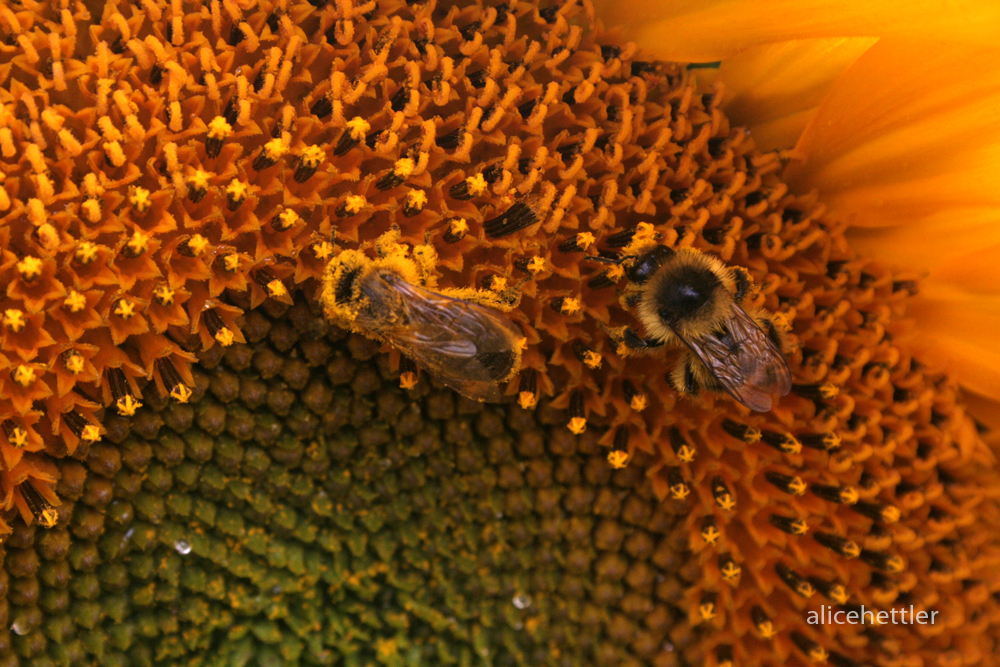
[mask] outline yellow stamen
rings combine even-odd
[[[362,140],[369,131],[371,126],[367,121],[360,117],[355,117],[346,123],[347,128],[350,135],[353,140],[358,141]]]
[[[628,459],[628,451],[610,451],[607,457],[609,464],[616,469],[621,469],[626,467]]]
[[[174,301],[175,291],[170,289],[165,285],[161,285],[154,289],[153,295],[155,299],[160,305],[165,306],[171,305]]]
[[[223,116],[216,116],[208,123],[208,129],[207,136],[212,139],[224,139],[230,136],[232,132],[232,127]]]
[[[29,281],[36,279],[41,275],[42,265],[42,260],[32,256],[27,256],[16,265],[21,276],[24,280]]]
[[[130,196],[129,200],[134,210],[140,213],[143,213],[150,208],[151,204],[150,191],[141,187],[136,187]]]
[[[407,390],[413,389],[417,385],[418,377],[416,373],[410,372],[406,372],[400,375],[400,388]]]
[[[213,174],[198,169],[193,172],[193,174],[189,177],[188,182],[191,188],[201,191],[207,191],[209,184],[208,178]]]
[[[133,256],[138,256],[144,253],[148,248],[148,246],[151,236],[146,234],[139,230],[136,230],[131,239],[127,242],[125,246]]]
[[[406,204],[409,208],[419,210],[425,206],[427,202],[427,198],[426,193],[422,190],[412,189],[408,191],[406,198]]]
[[[64,366],[68,372],[75,375],[81,373],[85,368],[85,359],[80,353],[75,350],[71,350],[66,353],[64,360]]]
[[[280,213],[278,217],[279,224],[277,225],[280,231],[284,231],[289,229],[295,225],[300,219],[300,218],[296,212],[290,209],[286,209]]]
[[[600,353],[591,350],[584,353],[584,362],[587,367],[593,369],[600,369],[602,362],[602,356]]]
[[[368,202],[363,195],[348,195],[345,199],[343,205],[346,212],[350,214],[356,214],[362,210]]]
[[[267,291],[271,297],[280,297],[287,294],[287,289],[282,281],[277,279],[274,279],[267,283]]]
[[[180,403],[187,403],[193,394],[193,392],[185,383],[180,383],[172,388],[169,393],[169,396]]]
[[[87,304],[87,298],[82,294],[72,289],[64,301],[63,304],[70,312],[75,313],[79,312],[85,308]]]
[[[125,416],[133,416],[142,405],[143,404],[134,397],[130,395],[126,395],[116,401],[116,407],[120,415]]]
[[[304,149],[300,158],[301,163],[308,168],[315,168],[322,162],[326,154],[326,153],[320,146],[312,145]]]
[[[235,340],[235,336],[231,329],[227,327],[223,327],[215,334],[214,338],[224,347],[231,346]]]
[[[740,576],[741,572],[741,568],[732,561],[728,561],[720,571],[725,581],[732,582]]]
[[[199,234],[194,234],[186,243],[187,247],[195,257],[204,253],[207,249],[210,243],[206,238]]]
[[[688,463],[692,462],[695,457],[695,449],[685,443],[676,451],[676,455],[681,462]]]
[[[23,387],[27,387],[33,384],[36,379],[36,374],[34,368],[25,364],[21,364],[15,368],[12,374],[14,381]]]
[[[234,201],[242,201],[247,195],[249,184],[238,180],[239,179],[233,179],[226,188],[227,195]]]
[[[118,304],[114,311],[114,313],[126,321],[132,318],[135,314],[135,303],[129,300],[124,298],[119,300]]]
[[[288,147],[281,138],[277,138],[268,142],[264,145],[263,152],[267,159],[275,162],[284,155],[288,151]]]
[[[86,265],[97,259],[98,249],[97,245],[89,241],[81,241],[78,245],[75,252],[75,259],[82,264]]]
[[[579,299],[575,298],[565,298],[561,304],[560,311],[565,314],[574,314],[580,312],[581,308],[581,303]]]
[[[475,176],[466,178],[465,181],[469,196],[477,196],[486,191],[488,185],[482,173],[477,173]]]
[[[26,322],[23,311],[16,309],[9,309],[4,312],[2,320],[3,326],[9,330],[16,333],[22,331],[26,325]]]
[[[400,178],[407,178],[414,172],[415,164],[413,160],[409,158],[403,158],[396,161],[393,168],[394,175]]]
[[[332,256],[334,248],[332,244],[326,241],[324,241],[313,244],[312,248],[314,256],[321,261],[326,261]]]

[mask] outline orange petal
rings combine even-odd
[[[795,40],[750,48],[722,62],[717,78],[726,85],[724,109],[732,124],[749,127],[759,148],[766,150],[789,148],[795,145],[802,131],[833,84],[858,58],[878,40],[872,37]]]
[[[942,282],[956,282],[968,286],[973,281],[1000,290],[1000,262],[995,261],[1000,253],[1000,211],[994,208],[962,208],[956,207],[916,220],[902,220],[903,224],[891,227],[850,229],[851,247],[865,255],[881,257],[899,267],[930,272],[930,280]],[[973,265],[968,258],[980,252],[980,259]]]
[[[607,27],[620,26],[626,28],[626,37],[657,57],[682,62],[704,62],[724,59],[748,48],[769,43],[820,37],[866,36],[956,37],[967,43],[990,44],[1000,42],[1000,4],[989,0],[766,0],[632,0],[628,2],[597,0],[595,4],[599,16]]]
[[[950,211],[959,215],[957,207],[994,207],[1000,204],[1000,190],[994,187],[1000,168],[1000,135],[997,131],[996,109],[1000,103],[1000,69],[982,66],[998,60],[1000,48],[882,40],[870,49],[838,80],[805,131],[797,148],[806,155],[806,163],[789,170],[790,186],[801,190],[816,187],[833,212],[860,226],[883,226],[899,224]]]
[[[968,389],[994,400],[1000,400],[1000,294],[986,294],[961,288],[954,285],[929,281],[922,286],[920,295],[912,301],[907,312],[918,319],[919,346],[923,355],[935,358]]]
[[[970,392],[966,392],[963,397],[969,413],[982,425],[989,430],[981,436],[985,441],[996,449],[1000,444],[1000,401],[986,397]]]

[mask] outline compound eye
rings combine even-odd
[[[674,251],[670,247],[659,245],[638,259],[636,263],[629,272],[629,279],[636,284],[644,284],[656,272],[665,261],[674,255]]]

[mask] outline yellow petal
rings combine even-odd
[[[799,39],[826,37],[894,35],[928,37],[954,36],[968,43],[989,44],[1000,42],[1000,4],[992,0],[634,0],[628,1],[596,0],[598,14],[606,26],[624,26],[627,36],[644,49],[660,58],[683,62],[704,62],[724,59],[753,46]]]
[[[765,151],[792,147],[837,78],[878,40],[872,37],[795,40],[750,48],[722,62],[717,78],[725,84],[724,110],[733,125],[749,127],[759,148]]]
[[[800,190],[818,188],[824,201],[837,213],[856,225],[879,226],[900,224],[966,206],[997,206],[1000,202],[1000,188],[994,187],[1000,168],[1000,132],[995,111],[1000,103],[1000,70],[982,64],[997,62],[1000,48],[934,43],[915,43],[884,39],[871,48],[838,80],[805,131],[797,148],[807,156],[806,163],[789,170],[790,186]]]

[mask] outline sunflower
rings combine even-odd
[[[0,659],[10,664],[550,664],[554,665],[979,664],[992,655],[999,624],[997,463],[967,411],[957,380],[988,398],[995,389],[980,333],[940,314],[988,294],[994,283],[970,283],[963,235],[987,234],[987,202],[932,255],[903,232],[933,230],[963,197],[941,194],[961,170],[934,171],[907,153],[922,149],[942,165],[960,166],[937,123],[985,117],[976,94],[940,82],[974,66],[944,41],[934,61],[910,48],[920,71],[878,79],[921,32],[916,19],[882,36],[875,11],[840,14],[852,30],[819,29],[811,17],[740,31],[739,43],[720,44],[711,8],[697,9],[664,61],[596,25],[592,3],[234,0],[111,2],[0,6],[0,272],[6,283],[0,344],[0,482],[6,514]],[[467,401],[436,385],[434,373],[324,319],[317,299],[327,263],[346,250],[356,259],[384,250],[387,233],[441,288],[496,303],[525,336],[521,368],[498,406]],[[654,243],[713,256],[747,277],[746,307],[772,324],[793,374],[792,392],[764,414],[670,378],[678,349],[637,354],[624,270],[608,260]],[[932,622],[816,623],[812,615],[866,611]],[[891,92],[865,115],[854,91]],[[972,30],[988,58],[988,14]],[[673,18],[636,5],[651,26]],[[928,124],[917,123],[907,100],[919,99]]]

